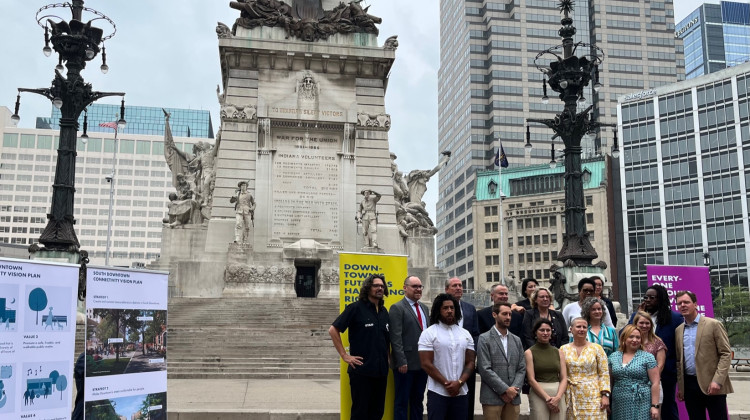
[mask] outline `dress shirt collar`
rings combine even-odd
[[[688,327],[691,327],[698,324],[699,321],[701,316],[699,312],[696,317],[692,323],[687,323],[689,322],[685,321],[685,325]]]

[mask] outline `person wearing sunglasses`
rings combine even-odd
[[[564,307],[562,313],[567,327],[570,328],[572,320],[576,318],[581,317],[583,301],[587,298],[594,296],[596,285],[593,277],[582,278],[578,283],[579,301],[570,303]],[[604,314],[603,321],[604,325],[614,328],[609,312],[604,307]]]

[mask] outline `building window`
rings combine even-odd
[[[508,241],[508,247],[511,248],[513,247],[513,238],[509,238]]]
[[[534,245],[540,245],[541,241],[540,240],[540,235],[535,235],[534,238]]]
[[[587,224],[593,224],[594,222],[594,217],[593,213],[588,213],[587,212],[586,217]]]
[[[589,206],[593,206],[593,197],[591,196],[587,196],[585,197],[586,205]]]
[[[555,216],[551,216],[549,219],[549,226],[552,227],[556,227],[557,223],[557,217]]]
[[[541,220],[541,224],[543,228],[546,227],[548,227],[548,221],[547,217],[542,217]]]
[[[527,229],[531,229],[532,227],[532,222],[530,218],[524,220],[526,221],[524,222],[526,230]]]
[[[518,256],[518,262],[520,263],[524,263],[525,261],[525,255],[523,253],[519,253]]]
[[[524,246],[524,238],[523,236],[519,236],[518,239],[518,246]]]
[[[542,244],[546,244],[545,245],[549,243],[549,235],[545,234],[546,235],[542,235]]]
[[[517,219],[517,229],[519,230],[523,229],[523,220],[519,219],[518,221]]]
[[[557,234],[550,234],[550,243],[553,244],[557,244]]]
[[[540,226],[540,219],[539,217],[535,217],[534,219],[533,217],[533,227],[535,228],[539,228]]]

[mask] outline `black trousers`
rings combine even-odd
[[[427,402],[428,420],[467,420],[467,413],[468,395],[449,397],[441,395],[432,391],[427,391]]]
[[[669,372],[663,371],[661,378],[661,383],[663,391],[663,401],[661,409],[661,420],[679,420],[679,412],[675,397],[676,386],[677,384],[676,372]]]
[[[685,395],[683,396],[690,420],[706,420],[707,418],[711,420],[728,420],[727,412],[726,395],[708,395],[704,394],[699,385],[696,376],[685,375],[684,380],[684,385]],[[706,417],[706,411],[708,411],[708,417]]]
[[[350,420],[381,420],[384,413],[385,396],[387,384],[387,376],[377,377],[363,376],[349,371],[350,388],[352,403]]]
[[[394,369],[394,377],[395,393],[394,402],[394,420],[422,420],[424,409],[423,403],[428,376],[424,370],[421,369],[417,370],[410,370],[403,374]]]
[[[468,388],[467,399],[468,397],[467,408],[467,419],[473,419],[474,417],[475,402],[476,380],[476,371],[472,371],[472,372],[466,382]]]

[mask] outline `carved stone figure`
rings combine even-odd
[[[251,120],[255,118],[256,114],[256,110],[255,106],[251,105],[243,105],[223,104],[221,107],[220,116],[223,118],[236,119],[247,120]]]
[[[443,156],[438,164],[431,170],[413,170],[407,175],[406,180],[409,191],[409,203],[421,203],[423,195],[424,195],[427,189],[427,183],[431,177],[439,171],[442,167],[446,165],[450,157],[451,153],[450,151],[441,152]]]
[[[303,100],[312,101],[316,99],[318,94],[318,88],[317,84],[312,75],[308,73],[304,76],[302,80],[298,82],[296,90],[298,94],[299,99]]]
[[[362,190],[361,193],[364,197],[360,204],[355,218],[357,223],[361,223],[363,228],[363,234],[365,241],[365,246],[370,247],[377,248],[377,204],[381,198],[381,194],[371,190]]]
[[[399,45],[397,40],[398,36],[394,35],[386,39],[386,40],[383,47],[385,50],[391,50],[395,51]]]
[[[376,128],[380,128],[389,129],[391,125],[391,118],[389,114],[385,114],[383,113],[374,115],[363,112],[359,112],[357,116],[358,120],[358,125],[365,127]]]
[[[254,218],[255,202],[253,197],[247,190],[248,183],[245,181],[241,181],[237,184],[239,188],[236,195],[230,198],[230,203],[235,204],[236,223],[235,224],[235,243],[247,243],[247,239],[249,238],[250,227],[254,225]]]
[[[188,191],[188,197],[183,199],[179,198],[178,194],[174,192],[169,194],[168,215],[164,218],[163,222],[167,227],[174,228],[189,224],[200,224],[203,220],[200,209],[200,203],[193,199],[192,198],[192,192]]]
[[[195,186],[194,191],[201,204],[208,206],[211,201],[212,191],[212,185],[215,180],[215,161],[217,148],[203,141],[199,141],[193,145],[193,155],[180,151],[174,144],[170,145],[174,150],[174,152],[187,162],[187,166]]]
[[[236,27],[251,29],[262,26],[271,27],[281,27],[285,29],[287,37],[292,36],[310,42],[325,39],[334,34],[367,33],[378,34],[377,24],[381,23],[382,19],[367,13],[368,9],[360,6],[361,0],[354,0],[346,4],[342,2],[332,10],[323,10],[321,0],[293,0],[292,6],[277,0],[241,0],[230,2],[230,7],[240,11],[240,16],[236,21],[232,29],[232,34],[236,36]]]
[[[221,39],[224,38],[230,38],[232,37],[232,33],[229,27],[225,24],[221,22],[217,22],[216,31],[217,37]]]

